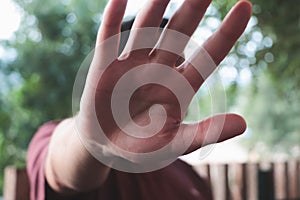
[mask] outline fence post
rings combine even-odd
[[[26,169],[17,169],[16,167],[10,166],[5,168],[4,175],[4,200],[29,200],[29,183],[27,174]]]
[[[298,180],[299,182],[299,163],[295,160],[293,160],[288,162],[288,189],[289,199],[293,199],[300,198],[300,194],[299,192],[300,186]]]
[[[289,189],[288,182],[288,173],[287,162],[278,162],[274,163],[274,174],[275,192],[275,198],[278,199],[288,199],[288,187]]]
[[[246,169],[247,165],[245,164],[233,164],[229,166],[230,176],[231,177],[232,177],[230,181],[231,197],[232,200],[246,200],[247,198],[247,182]]]
[[[298,159],[297,164],[297,188],[300,188],[300,162]],[[298,190],[298,197],[300,200],[300,190]]]
[[[228,165],[226,164],[212,164],[214,165],[210,165],[211,175],[211,179],[213,195],[215,200],[229,200],[230,198],[230,194],[228,178]]]
[[[248,162],[246,171],[247,181],[247,200],[258,200],[259,195],[258,192],[258,173],[259,165],[256,163],[249,163]]]
[[[259,197],[258,195],[259,200],[274,200],[274,180],[273,169],[273,165],[271,164],[264,163],[259,166],[258,175],[258,189]]]

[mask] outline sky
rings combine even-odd
[[[10,0],[1,0],[0,3],[0,40],[6,40],[11,38],[13,33],[17,30],[20,23],[21,17],[20,9],[18,9],[14,3]],[[125,15],[132,15],[134,14],[144,5],[146,1],[144,0],[129,0],[128,2],[127,9]],[[179,3],[183,1],[182,0],[171,0],[175,3]],[[167,10],[166,15],[170,14]]]
[[[127,9],[125,13],[125,16],[134,14],[145,5],[146,1],[147,0],[129,0],[127,5]],[[169,6],[166,11],[165,16],[169,16],[171,15],[171,11],[170,7],[174,6],[177,7],[182,4],[183,0],[171,0]]]
[[[16,31],[18,29],[20,22],[21,19],[21,15],[16,6],[11,0],[1,0],[0,3],[0,40],[7,39],[9,39],[12,35],[12,33]]]

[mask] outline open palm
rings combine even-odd
[[[179,155],[193,151],[207,144],[218,142],[231,138],[244,132],[246,127],[244,119],[236,114],[222,114],[214,116],[194,124],[186,124],[182,122],[187,110],[188,106],[196,92],[215,68],[225,57],[244,30],[251,15],[251,4],[244,0],[238,2],[224,20],[220,28],[189,58],[178,66],[176,63],[180,57],[189,39],[193,34],[211,1],[209,0],[185,0],[180,8],[169,21],[162,33],[156,34],[169,0],[151,0],[141,11],[136,18],[126,46],[122,54],[118,57],[120,29],[127,1],[123,0],[111,0],[105,12],[102,24],[99,30],[94,58],[88,76],[84,91],[84,96],[81,100],[80,114],[83,118],[81,126],[88,129],[90,113],[96,111],[97,121],[112,145],[106,142],[102,143],[111,154],[135,162],[139,160],[114,150],[113,144],[126,152],[137,153],[146,153],[156,151],[170,144],[168,151]]]

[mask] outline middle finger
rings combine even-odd
[[[185,0],[185,1],[170,20],[166,27],[166,30],[162,34],[157,45],[156,46],[154,51],[154,59],[159,63],[174,66],[177,60],[182,53],[184,49],[190,38],[198,26],[207,9],[211,2],[211,0]],[[176,54],[168,51],[168,49],[172,49],[172,52],[176,52]]]

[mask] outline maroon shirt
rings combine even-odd
[[[42,200],[46,199],[55,200],[65,199],[78,200],[161,200],[204,200],[212,199],[211,192],[205,181],[199,177],[192,167],[182,161],[178,160],[166,167],[162,169],[152,172],[136,174],[137,173],[127,173],[115,170],[112,169],[108,178],[102,186],[96,190],[86,193],[82,193],[70,198],[63,197],[53,191],[46,182],[44,168],[48,147],[52,133],[59,122],[50,122],[41,126],[33,138],[28,149],[27,164],[27,170],[30,181],[30,196],[31,200]]]

